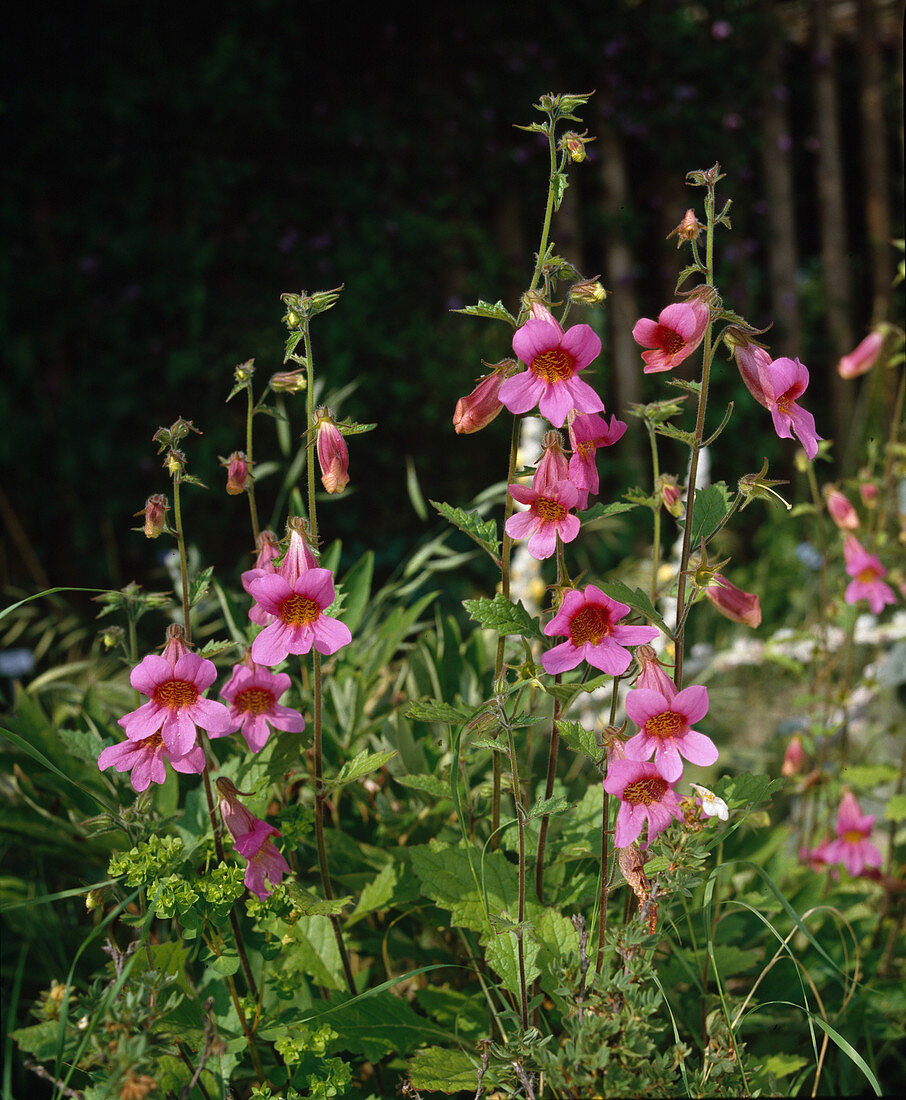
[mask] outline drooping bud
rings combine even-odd
[[[719,573],[713,573],[713,583],[704,588],[704,594],[720,613],[730,620],[753,627],[759,627],[762,617],[758,595],[748,593],[735,586]]]
[[[790,740],[786,748],[781,770],[782,775],[789,777],[799,774],[803,769],[805,762],[805,751],[800,734],[795,734]]]
[[[673,698],[678,693],[673,681],[665,672],[652,646],[646,644],[636,648],[635,657],[640,667],[640,671],[634,684],[635,688],[642,688],[656,691],[665,696],[668,700]]]
[[[693,209],[689,208],[680,223],[668,234],[667,239],[675,235],[677,236],[677,247],[680,248],[684,242],[688,241],[697,240],[705,226],[697,220]]]
[[[594,305],[607,299],[607,291],[597,279],[589,279],[572,286],[569,291],[569,297],[572,302],[587,305]]]
[[[348,468],[349,460],[348,450],[344,439],[328,409],[321,407],[315,411],[315,418],[317,435],[316,446],[318,459],[322,472],[321,481],[328,494],[341,493],[349,482]]]
[[[272,375],[269,383],[271,390],[293,394],[306,388],[307,382],[304,367],[291,371],[278,372]]]
[[[155,539],[163,532],[166,526],[166,513],[169,509],[167,498],[161,494],[154,494],[147,499],[144,509],[134,515],[144,517],[143,531],[146,537]]]
[[[289,545],[279,569],[280,575],[292,586],[304,572],[318,567],[318,562],[313,553],[309,543],[307,525],[303,518],[294,516],[289,518],[287,522],[287,531],[289,535]]]
[[[560,140],[560,148],[565,151],[570,160],[575,163],[582,163],[586,158],[585,144],[594,139],[586,138],[587,130],[581,135],[573,131],[569,131],[564,133]]]
[[[678,518],[682,516],[684,508],[682,496],[682,489],[673,475],[661,475],[655,485],[655,495],[659,496],[663,505],[671,515]]]
[[[554,429],[546,433],[542,441],[543,453],[542,457],[536,468],[532,481],[532,488],[543,494],[556,491],[558,485],[569,478],[569,463],[563,447],[563,440],[561,434]]]
[[[220,458],[220,464],[227,468],[228,474],[226,488],[227,493],[231,495],[238,495],[244,492],[251,477],[247,458],[244,452],[235,451],[226,459]]]
[[[824,485],[823,491],[828,511],[835,524],[841,529],[854,530],[859,527],[859,518],[854,508],[846,496],[832,485]]]
[[[185,643],[185,630],[180,624],[170,624],[167,629],[167,641],[162,655],[174,668],[177,661],[189,651]]]
[[[492,422],[502,410],[504,406],[499,399],[499,390],[506,378],[516,369],[517,365],[514,359],[510,358],[501,361],[494,365],[490,374],[483,376],[471,393],[458,400],[453,417],[454,430],[459,434],[471,434],[480,430]]]
[[[884,332],[880,330],[875,330],[863,339],[854,350],[840,359],[838,365],[838,373],[841,378],[851,379],[867,373],[873,366],[879,357],[884,341]]]
[[[869,508],[873,508],[877,506],[878,486],[875,482],[869,481],[863,481],[859,487],[860,497],[864,505]]]

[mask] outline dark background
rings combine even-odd
[[[464,506],[487,484],[504,477],[509,428],[505,417],[477,436],[456,437],[449,422],[456,399],[507,349],[507,327],[449,312],[482,297],[516,308],[533,266],[548,177],[546,142],[512,127],[542,118],[530,108],[545,91],[596,91],[582,119],[597,140],[578,169],[552,233],[562,253],[609,289],[607,309],[595,322],[606,343],[596,382],[610,411],[665,396],[662,380],[643,377],[631,323],[668,305],[682,257],[664,237],[702,193],[684,187],[685,172],[720,162],[727,174],[720,193],[733,199],[733,232],[719,238],[717,278],[727,303],[759,326],[773,321],[772,352],[800,356],[813,373],[806,404],[827,438],[845,429],[854,391],[837,388],[834,364],[884,314],[901,319],[902,304],[888,292],[898,258],[889,238],[902,236],[901,6],[897,3],[760,3],[726,0],[409,7],[299,3],[127,4],[102,0],[79,10],[35,4],[25,30],[5,37],[7,149],[2,196],[2,541],[0,583],[28,590],[51,584],[117,585],[146,580],[164,546],[129,530],[149,493],[170,490],[150,435],[182,415],[205,432],[187,442],[191,470],[211,488],[186,491],[187,533],[208,562],[233,575],[248,564],[245,502],[226,495],[217,457],[244,446],[244,402],[224,403],[236,363],[255,357],[260,381],[282,366],[281,292],[346,286],[337,308],[314,322],[315,357],[329,389],[357,382],[340,414],[380,424],[375,433],[350,439],[352,490],[322,509],[323,535],[342,538],[346,563],[370,546],[384,577],[428,528],[410,506],[405,487],[406,459],[413,460],[425,496]],[[792,476],[793,444],[776,440],[767,415],[746,398],[734,368],[722,360],[714,382],[714,410],[738,398],[737,419],[713,458],[730,481],[769,458],[781,475]],[[642,426],[633,420],[615,474],[646,483]],[[255,458],[277,458],[273,421],[260,420]],[[866,102],[873,97],[883,140],[866,142]],[[263,520],[270,520],[276,481],[258,486]],[[303,397],[292,406],[294,437],[302,430]]]

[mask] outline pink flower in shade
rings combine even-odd
[[[853,506],[844,494],[832,486],[825,485],[823,491],[828,512],[836,525],[843,530],[856,530],[859,526],[859,518]]]
[[[180,756],[171,752],[164,743],[160,731],[140,740],[126,740],[105,748],[98,757],[98,768],[104,770],[112,765],[120,773],[131,771],[130,781],[136,792],[143,792],[152,783],[162,784],[166,778],[165,760],[178,772],[200,774],[206,766],[204,750],[198,745],[193,746],[186,755]]]
[[[237,797],[241,792],[228,780],[220,778],[215,782],[221,797],[219,807],[224,824],[232,836],[236,853],[248,861],[244,879],[245,886],[262,900],[270,894],[273,886],[280,883],[284,875],[290,872],[290,867],[273,842],[273,838],[282,835],[279,831],[254,815],[244,807]]]
[[[682,757],[697,765],[708,766],[717,760],[719,753],[713,742],[706,736],[690,727],[707,714],[709,703],[707,688],[696,684],[680,691],[671,698],[656,691],[645,689],[633,689],[627,693],[625,707],[627,715],[641,730],[625,744],[626,757],[631,760],[643,761],[654,755],[654,764],[661,775],[669,782],[675,782],[681,777],[683,769]]]
[[[330,655],[351,642],[351,632],[344,623],[323,613],[333,602],[335,594],[332,572],[328,569],[314,568],[302,573],[292,584],[278,574],[265,575],[252,581],[250,585],[251,594],[262,609],[274,618],[252,642],[251,656],[255,663],[270,666],[277,665],[290,654],[299,655],[306,654],[314,647],[321,654]]]
[[[635,652],[635,658],[641,670],[634,683],[635,687],[657,691],[668,699],[672,699],[678,692],[673,680],[666,673],[652,646],[645,644],[637,648]]]
[[[853,351],[841,358],[838,364],[838,373],[841,378],[848,379],[857,377],[869,371],[877,360],[884,342],[884,334],[879,331],[873,331],[861,341]]]
[[[329,494],[342,493],[349,481],[348,468],[349,460],[348,449],[343,436],[330,413],[321,407],[316,414],[317,431],[316,444],[317,456],[322,472],[322,484]]]
[[[565,331],[544,307],[534,307],[531,318],[514,333],[513,350],[528,369],[505,380],[499,391],[500,401],[514,414],[526,413],[537,404],[541,413],[556,427],[561,427],[570,411],[575,408],[580,413],[604,412],[604,405],[597,393],[576,375],[597,357],[601,349],[601,341],[588,324],[578,324]]]
[[[609,425],[603,417],[594,413],[571,415],[567,423],[572,454],[569,461],[569,479],[580,491],[580,509],[586,508],[589,494],[597,494],[599,490],[599,477],[596,462],[596,450],[600,447],[611,446],[621,439],[627,428],[627,424],[612,416]]]
[[[471,434],[484,428],[494,420],[504,407],[499,396],[500,388],[508,375],[515,367],[515,362],[511,359],[506,359],[495,365],[493,371],[480,379],[471,393],[459,399],[454,412],[453,421],[455,431],[459,434]]]
[[[816,434],[814,416],[797,404],[797,400],[805,391],[809,382],[809,371],[798,359],[780,358],[772,361],[766,351],[754,344],[737,344],[734,349],[737,363],[743,380],[755,399],[771,412],[776,433],[781,438],[792,438],[795,432],[810,461],[817,454],[820,437]]]
[[[648,828],[647,845],[675,819],[682,822],[683,816],[672,784],[663,777],[653,763],[626,760],[615,760],[609,765],[607,777],[603,781],[604,790],[621,801],[617,816],[614,843],[617,848],[624,848],[636,841],[647,820]]]
[[[516,502],[529,506],[528,510],[516,513],[507,520],[505,527],[506,534],[515,540],[528,539],[527,548],[530,555],[539,561],[548,558],[555,552],[558,535],[565,544],[577,538],[581,525],[578,517],[570,513],[578,504],[579,492],[570,482],[564,480],[543,491],[514,483],[508,486],[510,494]]]
[[[848,791],[843,795],[838,812],[836,827],[836,839],[831,840],[824,845],[824,858],[827,863],[842,863],[852,876],[860,876],[866,868],[880,868],[882,861],[881,852],[868,839],[872,830],[874,815],[862,815],[859,805],[852,793]]]
[[[755,628],[761,624],[762,617],[758,595],[748,593],[734,585],[720,574],[714,573],[713,580],[718,583],[706,586],[703,590],[703,594],[721,614],[732,621]]]
[[[118,720],[130,741],[139,742],[150,738],[159,731],[166,749],[175,757],[185,757],[195,747],[198,726],[206,730],[211,738],[224,736],[235,728],[231,723],[228,709],[223,704],[204,698],[203,694],[218,677],[214,663],[186,650],[173,664],[163,656],[149,654],[131,671],[130,682],[135,689],[150,698],[148,702]]]
[[[646,318],[637,321],[632,331],[633,339],[643,347],[652,349],[641,353],[645,364],[644,373],[652,373],[670,370],[689,356],[701,344],[710,318],[710,308],[701,298],[692,298],[687,301],[673,304],[662,310],[657,321]]]
[[[574,589],[567,592],[556,614],[544,628],[544,634],[550,637],[566,635],[568,640],[553,647],[542,655],[542,665],[548,674],[555,674],[575,668],[582,660],[612,676],[622,675],[631,664],[632,656],[626,647],[642,645],[654,641],[658,632],[654,627],[621,625],[619,621],[629,613],[630,607],[613,599],[591,583],[583,590]]]
[[[221,696],[228,700],[230,716],[234,729],[239,729],[252,751],[257,753],[264,747],[273,729],[299,733],[306,727],[302,713],[289,707],[278,705],[278,701],[290,686],[290,677],[284,673],[274,673],[252,662],[235,666],[231,678],[221,690]]]
[[[844,554],[846,573],[854,579],[848,584],[844,594],[845,601],[850,604],[854,604],[863,599],[867,600],[873,614],[880,614],[885,605],[896,603],[896,598],[892,589],[880,579],[888,573],[876,556],[869,554],[854,535],[846,534],[844,541]]]

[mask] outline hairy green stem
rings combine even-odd
[[[253,426],[254,408],[251,379],[246,383],[247,391],[246,443],[246,457],[248,468],[248,479],[246,488],[253,534],[253,546],[257,549],[259,533],[259,522],[255,495],[253,469]]]

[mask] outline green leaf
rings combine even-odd
[[[515,328],[516,321],[500,300],[492,304],[480,299],[477,304],[451,311],[473,316],[477,316],[506,321]]]
[[[535,618],[528,613],[521,602],[513,603],[498,592],[494,598],[481,597],[462,601],[463,605],[473,619],[485,627],[495,630],[502,635],[519,635],[525,637],[541,639],[544,637]]]
[[[892,821],[901,821],[906,819],[906,794],[901,793],[892,795],[887,803],[884,814],[884,819]]]
[[[209,588],[214,567],[212,566],[205,569],[191,579],[189,591],[189,606],[194,607],[204,598],[207,593]]]
[[[694,447],[696,442],[694,433],[678,428],[668,422],[664,422],[656,425],[655,430],[657,434],[680,441],[690,448]]]
[[[557,795],[550,798],[540,800],[531,807],[527,814],[527,819],[538,818],[551,814],[561,813],[569,809],[569,803],[564,795]]]
[[[478,1086],[478,1067],[476,1061],[464,1052],[444,1047],[430,1047],[418,1051],[409,1063],[409,1075],[412,1086],[417,1089],[452,1094],[463,1091],[474,1092]]]
[[[227,951],[218,956],[211,962],[210,967],[219,975],[224,977],[232,975],[239,969],[240,963],[238,952]]]
[[[336,789],[353,782],[383,767],[396,755],[396,751],[384,751],[372,753],[367,750],[362,750],[351,760],[344,763],[336,777],[332,779],[324,779],[325,785],[332,789]]]
[[[395,889],[399,879],[400,869],[398,865],[393,863],[388,863],[381,870],[376,877],[362,889],[357,906],[347,922],[347,926],[351,925],[362,917],[371,912],[387,908],[393,898]]]
[[[470,537],[480,546],[497,562],[500,555],[500,546],[497,531],[496,521],[482,519],[477,511],[468,512],[445,503],[431,500],[431,504],[443,517]]]
[[[499,933],[488,929],[481,936],[479,942],[484,949],[486,961],[498,975],[509,992],[518,995],[521,987],[517,935],[512,932]],[[539,951],[539,943],[528,933],[523,938],[525,977],[527,983],[532,983],[541,972],[537,962]]]
[[[54,1058],[57,1052],[58,1037],[60,1028],[58,1020],[49,1020],[37,1024],[17,1029],[10,1033],[10,1037],[15,1040],[22,1052],[34,1055],[38,1061],[48,1061]]]
[[[587,523],[600,518],[620,514],[634,509],[640,503],[647,503],[647,498],[643,501],[614,501],[609,504],[597,503],[581,514],[583,522]]]
[[[303,340],[304,332],[300,330],[292,332],[288,335],[285,345],[285,350],[283,363],[286,364],[294,355],[295,350],[298,344]]]
[[[718,527],[730,508],[731,501],[726,484],[721,481],[696,492],[693,507],[691,542],[693,548],[699,546],[703,538],[706,542]]]
[[[356,999],[347,1005],[341,1004],[328,1016],[329,1027],[340,1034],[336,1045],[346,1050],[363,1055],[365,1059],[375,1064],[388,1055],[406,1055],[429,1040],[439,1040],[443,1035],[442,1030],[416,1013],[407,1000],[386,989],[366,998]]]
[[[559,210],[565,191],[568,186],[568,179],[565,173],[556,172],[551,175],[551,184],[553,193],[554,211]]]
[[[596,763],[603,755],[603,748],[598,745],[593,732],[588,730],[578,722],[561,720],[556,723],[562,739],[567,746],[573,751],[582,753]]]
[[[411,719],[424,722],[442,722],[454,725],[466,725],[473,717],[472,712],[453,706],[442,701],[424,700],[412,702],[405,715]]]
[[[341,914],[352,902],[352,897],[348,895],[327,900],[321,898],[300,886],[296,881],[289,879],[282,884],[287,897],[294,908],[306,916],[328,916]]]
[[[613,599],[628,605],[631,609],[640,613],[655,624],[667,635],[671,636],[670,632],[660,613],[655,609],[649,597],[641,588],[631,589],[622,581],[612,580],[599,583],[598,587]]]
[[[451,798],[451,793],[449,783],[443,781],[436,776],[429,774],[419,774],[417,775],[395,776],[393,780],[408,788],[417,790],[429,795],[434,799]]]
[[[374,551],[368,551],[352,566],[342,579],[341,588],[345,595],[343,610],[343,620],[351,632],[355,631],[368,604],[371,592],[374,562]]]

